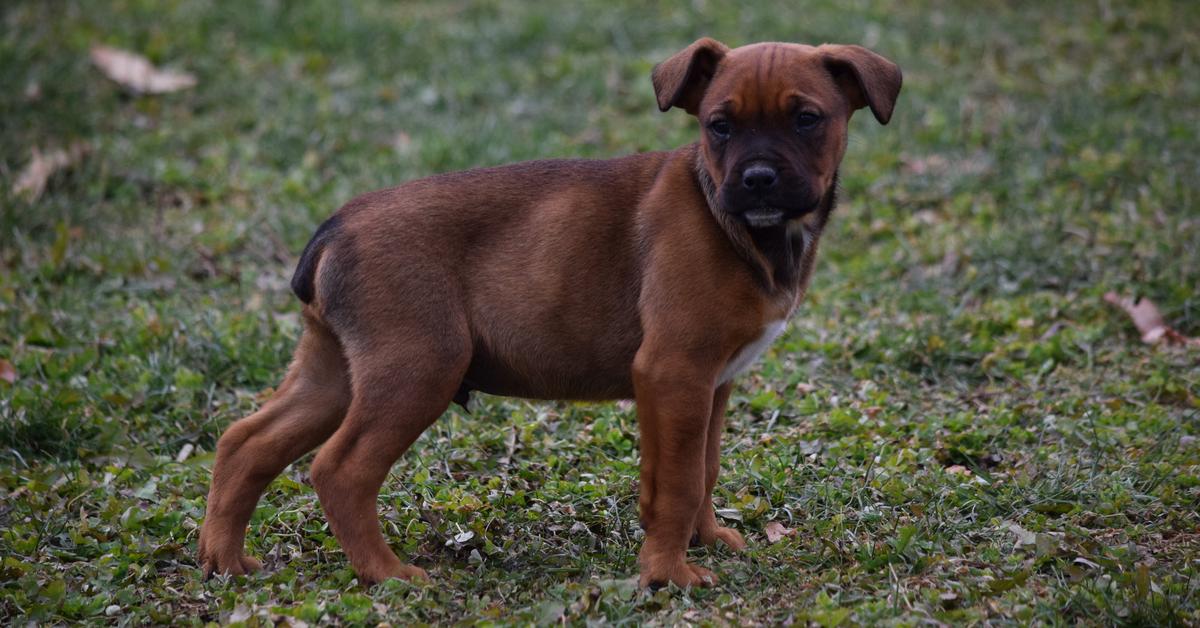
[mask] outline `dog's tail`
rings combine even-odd
[[[320,225],[303,251],[291,280],[291,287],[293,291],[300,300],[307,304],[311,303],[315,297],[315,275],[321,254],[329,242],[339,231],[340,221],[340,214],[335,214]]]

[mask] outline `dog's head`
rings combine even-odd
[[[830,191],[846,147],[848,121],[855,110],[868,106],[879,123],[888,123],[903,80],[899,67],[883,57],[860,46],[828,44],[816,47],[784,43],[762,43],[731,49],[713,39],[702,38],[654,68],[652,78],[660,110],[678,107],[697,117],[701,127],[702,166],[714,184],[714,202],[753,228],[779,227],[816,209]]]

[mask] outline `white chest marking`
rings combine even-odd
[[[723,384],[731,380],[751,366],[758,358],[785,329],[787,321],[782,319],[767,324],[758,338],[748,343],[734,354],[722,372],[718,384]]]

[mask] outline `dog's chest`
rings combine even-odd
[[[786,318],[768,323],[757,338],[748,343],[735,353],[722,372],[719,383],[723,384],[731,380],[751,366],[784,330],[786,326]]]

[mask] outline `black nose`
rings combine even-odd
[[[773,168],[763,165],[754,165],[747,168],[743,173],[743,186],[748,190],[755,192],[764,192],[774,187],[777,181],[777,173]]]

